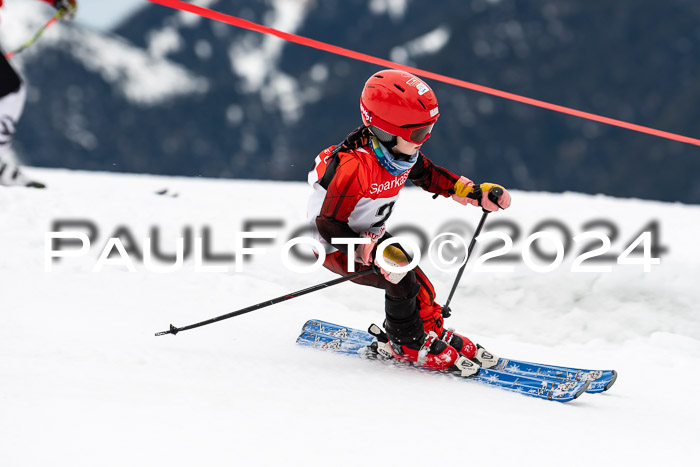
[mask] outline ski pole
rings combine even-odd
[[[447,318],[451,316],[451,310],[449,306],[458,285],[465,270],[466,266],[476,242],[476,238],[479,236],[487,217],[490,212],[483,208],[483,213],[479,223],[470,243],[464,263],[459,270],[454,282],[447,300],[444,306],[442,306],[441,311],[443,318]],[[499,187],[496,186],[491,189],[488,194],[489,200],[498,205],[498,198],[503,194],[503,190]]]
[[[75,10],[75,7],[71,7],[71,9],[62,8],[41,28],[40,28],[38,32],[27,41],[18,48],[16,50],[5,53],[5,58],[9,60],[15,56],[23,51],[30,46],[50,27],[62,18],[63,16],[71,11]]]
[[[171,324],[169,330],[156,333],[155,336],[160,336],[168,334],[176,335],[179,332],[199,327],[237,316],[269,306],[288,300],[347,281],[376,272],[374,265],[371,268],[316,285],[299,291],[294,292],[269,300],[232,312],[203,321],[178,328]]]

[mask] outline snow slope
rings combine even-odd
[[[700,207],[575,194],[515,193],[511,210],[491,216],[487,223],[512,219],[522,231],[515,252],[540,220],[556,217],[576,234],[593,218],[612,219],[621,232],[612,249],[618,254],[645,223],[658,219],[663,247],[662,264],[645,274],[640,266],[615,265],[610,273],[570,273],[571,257],[552,273],[538,274],[517,261],[513,273],[475,273],[469,268],[453,302],[455,314],[447,323],[503,356],[581,366],[618,369],[620,377],[610,392],[585,396],[569,404],[550,403],[436,375],[298,348],[294,342],[301,324],[312,316],[361,328],[382,320],[382,292],[346,284],[176,336],[153,337],[171,323],[180,326],[218,315],[332,278],[325,270],[300,275],[283,269],[279,257],[280,244],[303,222],[309,187],[300,183],[190,179],[30,169],[30,174],[48,183],[47,191],[0,188],[0,466],[68,465],[72,466],[299,465],[555,465],[687,465],[700,454],[697,442],[700,414],[696,394],[700,356],[700,322],[698,278]],[[158,227],[165,251],[173,252],[176,239],[188,225],[198,237],[208,225],[216,254],[232,253],[234,237],[246,219],[280,220],[279,238],[265,256],[257,256],[238,272],[228,262],[229,272],[197,272],[190,258],[179,272],[159,274],[134,261],[135,273],[118,266],[104,266],[99,274],[91,271],[108,237],[120,226],[128,230],[141,250],[152,226]],[[389,224],[390,228],[415,219],[432,237],[447,220],[477,223],[480,212],[407,188]],[[99,237],[87,257],[61,260],[50,273],[44,270],[44,237],[56,219],[89,219],[99,228]],[[439,272],[426,260],[422,261],[443,300],[455,274]],[[159,196],[153,192],[166,187],[179,197]]]

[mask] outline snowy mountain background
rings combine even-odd
[[[486,227],[514,234],[502,222],[515,223],[522,233],[512,252],[520,254],[525,236],[552,217],[578,235],[594,220],[608,219],[618,231],[610,250],[617,256],[649,221],[658,221],[661,264],[644,273],[640,265],[612,265],[612,272],[570,273],[571,263],[582,247],[575,244],[565,262],[552,272],[540,275],[516,260],[512,273],[475,273],[471,261],[453,301],[454,316],[446,322],[501,356],[620,371],[618,381],[608,393],[584,396],[568,404],[548,402],[437,375],[300,348],[294,342],[302,324],[313,317],[361,328],[382,320],[383,292],[346,283],[239,317],[172,336],[154,337],[155,332],[213,317],[336,277],[324,269],[308,274],[290,273],[280,262],[280,247],[304,222],[309,186],[299,182],[215,180],[28,168],[29,175],[48,182],[50,190],[0,188],[0,465],[17,467],[42,465],[99,466],[282,465],[427,465],[449,463],[497,466],[589,465],[691,465],[700,453],[697,442],[700,414],[695,389],[700,383],[700,302],[697,230],[700,226],[700,207],[571,193],[515,192],[512,209],[489,216]],[[197,272],[191,256],[177,272],[156,273],[134,259],[134,273],[122,265],[105,265],[100,272],[92,272],[109,237],[118,234],[126,246],[143,251],[146,237],[159,238],[161,251],[171,254],[188,227],[198,238],[209,227],[213,253],[235,254],[234,237],[250,219],[277,221],[278,228],[256,228],[279,235],[264,255],[257,255],[237,273],[231,260],[217,263],[229,272]],[[443,199],[434,200],[418,188],[406,188],[388,225],[390,232],[409,222],[430,234],[475,228],[481,211]],[[97,234],[87,255],[54,262],[52,272],[45,271],[46,234],[57,220],[92,221]],[[426,259],[420,263],[434,282],[440,301],[447,295],[455,273],[439,272]]]
[[[377,68],[152,4],[130,18],[110,36],[61,22],[15,61],[29,81],[29,101],[17,135],[16,152],[27,163],[39,166],[177,175],[288,180],[302,180],[317,152],[339,141],[360,122],[357,101],[363,83]],[[210,0],[198,2],[210,8],[340,46],[526,96],[690,136],[700,136],[698,47],[700,8],[693,0],[614,2],[445,0],[436,7],[412,0],[357,0],[316,2],[300,0]],[[694,178],[700,170],[700,149],[535,108],[432,82],[440,100],[441,119],[424,151],[437,162],[477,180],[493,180],[521,190],[573,191],[700,203],[700,186]],[[28,2],[5,2],[0,42],[6,50],[28,38],[48,16],[45,6]]]

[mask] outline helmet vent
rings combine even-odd
[[[400,86],[396,84],[393,85],[402,92],[405,92],[405,90]]]
[[[420,99],[417,99],[418,101],[425,110],[427,110],[426,106],[424,105]]]
[[[377,74],[373,77],[378,78],[385,78],[381,75]]]

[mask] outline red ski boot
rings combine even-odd
[[[386,345],[390,351],[394,359],[401,361],[412,362],[429,369],[444,371],[451,367],[459,357],[458,352],[451,346],[440,340],[434,332],[426,333],[422,342],[417,341],[411,343],[401,344],[390,340]]]
[[[459,371],[462,377],[470,377],[476,375],[481,367],[464,356],[458,354],[457,350],[438,339],[434,331],[424,335],[425,339],[420,348],[416,349],[417,345],[412,344],[404,345],[393,343],[389,340],[386,333],[378,326],[373,324],[368,331],[378,339],[372,344],[376,352],[383,357],[408,362],[414,362],[426,368],[441,371]]]
[[[437,370],[446,370],[452,366],[459,357],[458,351],[445,342],[440,340],[436,332],[426,332],[419,314],[418,303],[415,292],[405,298],[394,298],[386,296],[385,305],[386,317],[385,324],[386,334],[378,349],[383,355],[402,361],[416,363],[426,368]]]
[[[474,358],[477,348],[473,342],[467,338],[454,332],[454,328],[449,328],[442,332],[441,339],[456,349],[461,354],[470,359]]]
[[[481,345],[476,345],[469,339],[459,334],[455,333],[453,328],[449,328],[443,332],[441,339],[456,349],[462,355],[478,363],[483,368],[492,368],[497,365],[499,358],[485,350]]]

